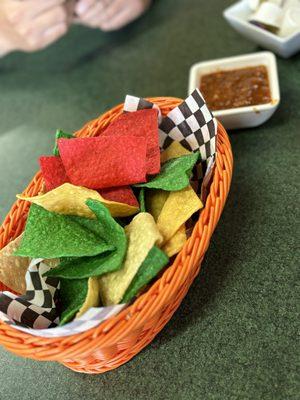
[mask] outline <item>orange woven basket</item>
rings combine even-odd
[[[190,237],[172,265],[168,267],[160,278],[150,288],[146,293],[137,298],[135,302],[116,316],[112,317],[97,327],[80,334],[59,338],[46,338],[36,337],[17,330],[7,324],[0,322],[0,344],[10,351],[20,356],[43,361],[58,361],[74,371],[93,374],[102,373],[115,368],[127,362],[153,340],[170,319],[180,304],[198,273],[213,232],[218,222],[228,194],[232,176],[233,160],[230,143],[226,132],[222,125],[218,122],[218,132],[216,166],[209,194],[204,207]],[[18,200],[12,207],[0,229],[0,249],[6,245],[23,231],[30,203]],[[80,137],[97,136],[121,113],[123,105],[119,105],[86,125],[75,134]],[[149,98],[149,100],[159,105],[164,116],[183,100],[165,97]],[[39,171],[28,186],[24,193],[29,196],[37,195],[43,187],[43,181]],[[8,290],[0,281],[0,290]]]

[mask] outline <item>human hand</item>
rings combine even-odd
[[[151,3],[151,0],[78,0],[78,1],[75,7],[75,11],[78,17],[77,21],[85,25],[95,28],[99,28],[104,31],[111,31],[119,29],[123,27],[137,18],[144,13]]]
[[[0,0],[0,53],[4,54],[14,50],[34,51],[44,48],[59,38],[66,33],[68,27],[67,20],[68,16],[66,8],[64,4],[66,0],[26,0],[22,1],[12,0]]]

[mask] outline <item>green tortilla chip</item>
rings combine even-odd
[[[178,191],[183,189],[189,185],[189,181],[192,173],[192,169],[198,160],[200,155],[199,151],[176,158],[171,159],[166,162],[162,165],[160,173],[148,181],[148,182],[135,185],[137,187],[145,187],[155,189],[161,189],[167,191]]]
[[[140,211],[141,212],[146,212],[145,195],[145,188],[141,188],[139,195]]]
[[[86,204],[93,211],[97,218],[96,220],[101,227],[101,236],[105,241],[106,243],[110,243],[114,246],[114,250],[109,252],[104,252],[93,257],[68,258],[62,260],[59,266],[48,271],[45,275],[71,279],[78,279],[101,275],[118,270],[121,266],[127,250],[127,240],[124,229],[113,219],[105,206],[100,202],[96,200],[87,200]]]
[[[32,204],[30,210],[25,230],[20,246],[15,253],[15,255],[34,258],[55,258],[72,257],[95,256],[115,249],[113,242],[107,243],[102,224],[97,220],[87,219],[82,217],[68,216],[50,212],[37,205]],[[106,210],[105,206],[100,205]]]
[[[88,279],[80,279],[74,280],[60,279],[60,290],[61,312],[60,321],[59,325],[63,325],[73,319],[84,303],[87,296],[88,290]]]
[[[56,132],[55,145],[53,149],[53,155],[57,156],[61,155],[59,153],[58,145],[58,141],[60,138],[64,138],[71,139],[75,137],[71,134],[65,132],[61,130],[57,130]]]
[[[135,297],[139,291],[153,279],[161,270],[168,263],[169,259],[165,253],[156,246],[153,246],[149,252],[146,258],[140,267],[138,271],[125,293],[122,299],[121,303],[128,303],[131,299]]]

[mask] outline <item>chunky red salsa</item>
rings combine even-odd
[[[200,89],[208,105],[211,110],[219,110],[263,104],[271,102],[271,96],[268,75],[266,67],[262,65],[232,70],[225,70],[201,76]]]

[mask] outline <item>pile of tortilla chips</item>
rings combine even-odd
[[[60,278],[60,325],[79,317],[92,307],[107,306],[130,302],[147,286],[168,263],[169,259],[180,251],[187,239],[186,224],[193,214],[202,208],[202,203],[190,184],[193,168],[197,162],[201,161],[199,152],[190,152],[175,141],[161,154],[159,146],[158,117],[156,109],[146,109],[122,114],[99,137],[77,138],[61,131],[57,132],[53,155],[40,157],[39,161],[45,184],[45,192],[33,197],[18,195],[19,199],[31,202],[30,209],[24,233],[0,252],[0,280],[19,294],[25,294],[25,275],[30,259],[45,259],[53,264],[44,276]]]

